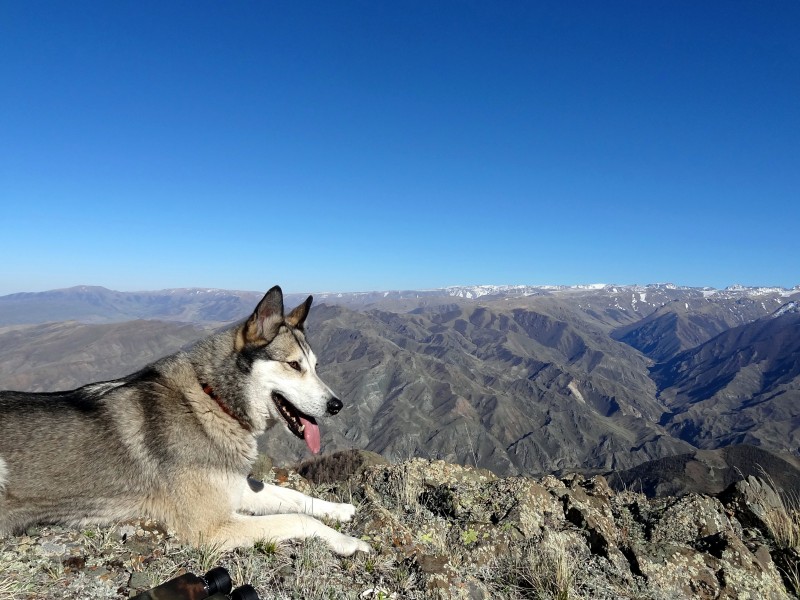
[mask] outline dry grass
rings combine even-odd
[[[779,566],[785,582],[795,596],[800,598],[800,552],[800,503],[797,497],[787,494],[777,486],[771,476],[762,470],[762,480],[774,494],[778,502],[771,502],[764,498],[762,505],[764,509],[762,519],[767,528],[767,532],[779,550],[784,551],[784,556],[795,557],[784,561]]]
[[[31,586],[29,585],[13,581],[0,577],[0,600],[14,600],[31,592]]]
[[[778,507],[766,507],[764,514],[763,519],[768,528],[770,535],[779,548],[800,550],[800,510],[798,510],[797,505],[787,501],[783,494],[778,493],[777,496],[781,499]]]
[[[795,562],[781,569],[783,573],[785,582],[790,592],[794,594],[798,598],[800,598],[800,565],[796,562]]]
[[[547,532],[540,540],[526,542],[519,551],[498,560],[493,567],[494,572],[491,576],[496,592],[504,597],[517,598],[529,598],[539,600],[568,600],[580,597],[576,589],[576,575],[578,568],[578,560],[570,550],[569,538],[564,532]]]

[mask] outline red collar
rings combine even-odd
[[[202,388],[205,393],[215,401],[225,414],[238,422],[242,428],[249,432],[252,431],[250,425],[244,422],[230,410],[230,409],[213,390],[209,384],[202,384]]]

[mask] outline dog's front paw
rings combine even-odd
[[[334,503],[331,507],[329,511],[328,517],[337,521],[344,522],[350,521],[353,517],[355,515],[356,509],[352,504],[346,503]]]
[[[340,504],[336,502],[329,502],[323,510],[319,510],[318,515],[336,521],[342,521],[342,522],[351,520],[356,513],[356,507],[351,504]]]
[[[364,541],[356,538],[343,535],[341,535],[330,542],[332,550],[337,554],[343,556],[350,556],[359,551],[367,553],[371,553],[371,547]]]

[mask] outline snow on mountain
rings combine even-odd
[[[505,294],[503,295],[530,295],[540,293],[544,289],[553,289],[549,286],[545,286],[541,287],[537,286],[517,285],[478,285],[474,286],[449,286],[443,290],[450,296],[471,299],[476,299],[484,296]]]
[[[794,313],[800,312],[800,306],[796,301],[792,301],[784,305],[774,312],[771,316],[775,318],[779,317],[785,314]]]
[[[738,284],[722,289],[707,287],[690,287],[667,283],[621,285],[600,283],[592,284],[564,285],[493,285],[449,286],[440,290],[450,296],[468,299],[475,299],[485,296],[500,295],[523,296],[547,293],[570,292],[606,292],[610,294],[631,293],[641,294],[635,301],[647,302],[647,292],[666,291],[695,293],[698,297],[709,298],[713,296],[730,298],[735,297],[746,297],[770,295],[788,296],[798,292],[800,285],[793,288],[745,286]],[[430,293],[438,290],[425,290]]]
[[[748,296],[776,294],[787,296],[797,291],[797,287],[790,289],[779,287],[761,287],[745,286],[738,284],[736,284],[716,292],[719,293],[738,294]]]

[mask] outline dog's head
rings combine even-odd
[[[264,428],[275,422],[282,422],[290,432],[304,440],[313,454],[320,451],[320,434],[316,418],[336,414],[342,409],[342,403],[316,373],[317,359],[305,337],[304,325],[312,302],[311,296],[285,316],[281,287],[276,286],[268,291],[237,335],[237,347],[240,359],[250,374],[247,392],[249,403],[264,421]]]

